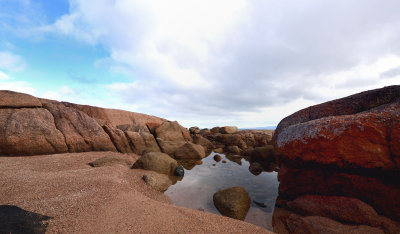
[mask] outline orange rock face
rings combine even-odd
[[[160,152],[159,145],[163,147],[163,151],[173,155],[174,151],[186,142],[192,140],[189,131],[176,122],[170,122],[164,119],[153,116],[120,110],[109,109],[36,98],[30,95],[8,91],[0,91],[0,144],[0,155],[25,155],[48,154],[71,152],[104,151],[117,151],[123,153],[132,153],[143,154],[149,152]]]
[[[96,121],[84,113],[73,108],[64,106],[62,103],[45,103],[44,106],[47,109],[53,114],[55,123],[57,127],[64,135],[66,143],[70,152],[104,151],[117,151],[110,138]]]
[[[60,153],[69,152],[65,142],[63,134],[57,129],[54,123],[54,119],[50,112],[41,108],[30,109],[32,108],[24,108],[20,109],[0,109],[0,155],[30,155],[56,153]]]

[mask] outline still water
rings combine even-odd
[[[184,164],[185,170],[185,174],[182,180],[171,186],[165,193],[172,201],[174,205],[195,209],[203,210],[210,213],[220,214],[213,204],[213,194],[220,190],[236,186],[241,186],[245,188],[249,194],[251,199],[251,207],[244,221],[272,230],[271,219],[272,221],[272,214],[277,196],[279,183],[277,179],[277,172],[266,172],[264,171],[253,174],[249,171],[250,163],[243,158],[233,159],[221,153],[222,160],[219,162],[214,161],[213,157],[216,153],[212,152],[208,157],[202,159],[202,165],[195,165],[194,163],[187,165]],[[225,159],[226,163],[221,162]]]

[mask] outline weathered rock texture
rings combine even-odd
[[[250,207],[251,200],[249,195],[246,190],[242,187],[234,187],[222,190],[214,193],[213,197],[213,201],[215,206],[222,215],[230,217],[235,219],[244,220]]]
[[[174,155],[175,151],[187,142],[192,140],[192,139],[188,130],[179,125],[177,121],[171,122],[172,121],[168,121],[164,122],[159,126],[154,129],[154,133],[157,141],[162,151],[170,155]]]
[[[3,108],[19,108],[28,107],[26,108],[33,107],[41,107],[42,105],[40,101],[36,98],[30,95],[16,92],[3,90],[4,91],[0,91],[0,107]]]
[[[173,156],[176,149],[192,139],[188,131],[176,122],[171,122],[161,118],[138,113],[89,106],[36,98],[30,95],[8,91],[0,91],[0,156],[49,154],[71,152],[104,151],[112,151],[124,153],[134,153],[142,155],[149,152],[165,152]]]
[[[191,142],[187,142],[176,150],[175,153],[175,158],[178,159],[196,159],[200,160],[206,156],[205,153],[203,146],[195,144]]]
[[[19,109],[0,109],[0,155],[31,155],[68,152],[68,149],[63,134],[57,129],[54,123],[54,119],[50,112],[45,109],[39,108],[23,108]]]
[[[237,127],[215,127],[210,130],[205,129],[201,130],[198,134],[193,133],[192,135],[194,143],[202,145],[206,150],[207,155],[213,148],[215,152],[215,150],[220,148],[224,149],[222,151],[218,151],[218,153],[222,153],[224,151],[228,153],[239,154],[245,154],[245,152],[249,152],[248,155],[250,156],[255,147],[266,147],[264,146],[272,147],[271,142],[272,136],[274,131],[268,130],[245,130],[237,131]]]
[[[172,184],[172,182],[167,175],[161,174],[154,172],[155,173],[146,172],[148,173],[144,174],[142,178],[145,183],[155,190],[159,191],[160,192],[165,192]]]
[[[141,169],[153,171],[163,174],[170,175],[174,175],[174,172],[178,165],[177,161],[172,158],[168,155],[164,153],[158,152],[151,152],[146,154],[140,158],[133,164],[132,169]]]
[[[391,86],[380,89],[368,91],[307,108],[299,111],[287,117],[280,122],[274,134],[273,141],[276,152],[276,158],[280,165],[279,177],[280,183],[279,193],[281,198],[290,201],[305,195],[325,195],[319,198],[318,202],[314,199],[318,212],[310,213],[300,209],[296,209],[296,202],[287,202],[288,208],[298,214],[313,216],[325,216],[336,221],[378,228],[386,232],[393,233],[393,229],[377,225],[371,221],[377,217],[386,216],[394,220],[400,221],[400,173],[400,86]],[[342,201],[344,205],[349,202],[353,205],[365,204],[368,209],[357,208],[351,209],[347,206],[337,204],[336,211],[332,211],[332,201],[329,196],[348,197]],[[290,215],[285,217],[295,223],[305,223],[313,227],[317,219],[300,219]],[[337,216],[341,212],[348,216],[369,217],[369,221],[352,220]],[[318,219],[320,224],[324,223],[329,226],[324,219]],[[359,216],[356,211],[362,211],[364,216]]]

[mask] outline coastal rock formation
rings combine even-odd
[[[202,145],[204,148],[206,155],[209,155],[212,151],[214,147],[214,146],[209,140],[205,138],[202,135],[196,134],[194,135],[193,136],[193,143],[200,145]]]
[[[161,151],[153,135],[149,133],[144,131],[138,132],[126,131],[125,133],[131,144],[132,151],[137,154],[142,155],[149,152],[161,152]]]
[[[105,151],[117,151],[109,136],[97,122],[86,114],[76,109],[65,106],[63,103],[55,102],[47,102],[43,103],[43,107],[48,110],[54,117],[54,121],[57,128],[63,133],[69,152]]]
[[[200,145],[195,144],[191,142],[187,142],[176,150],[175,153],[175,158],[178,159],[196,159],[200,160],[206,156],[204,148]]]
[[[194,143],[203,145],[208,151],[212,147],[214,152],[221,153],[226,152],[236,154],[243,154],[248,151],[252,151],[254,147],[263,147],[268,146],[272,147],[271,142],[272,136],[274,131],[268,130],[242,130],[238,131],[236,127],[215,127],[210,130],[206,129],[202,129],[198,134],[192,134],[193,139]],[[203,139],[207,139],[206,143]]]
[[[9,91],[0,91],[0,155],[16,156],[76,152],[103,151],[111,151],[125,153],[134,153],[142,155],[148,152],[166,152],[173,156],[176,149],[192,139],[188,131],[176,122],[172,122],[153,116],[120,110],[108,109],[90,106],[37,98],[30,95]]]
[[[128,153],[132,153],[132,150],[124,131],[120,130],[121,129],[114,128],[109,124],[107,124],[103,126],[104,131],[108,134],[111,140],[114,144],[116,148],[119,152]]]
[[[215,206],[222,215],[230,217],[235,219],[244,220],[250,207],[251,200],[249,195],[246,190],[242,187],[234,187],[222,190],[214,193],[213,197],[213,201]]]
[[[225,134],[232,134],[237,132],[238,130],[239,129],[235,126],[225,126],[223,127],[222,127],[218,130],[220,130],[220,133]]]
[[[174,175],[175,170],[178,166],[178,165],[177,161],[172,158],[168,155],[164,153],[158,152],[149,152],[151,153],[147,153],[141,157],[132,165],[132,169],[141,169],[154,171],[163,174],[170,175]]]
[[[301,215],[326,216],[340,222],[347,222],[381,229],[391,233],[397,233],[386,226],[378,225],[370,220],[380,220],[384,216],[396,221],[400,221],[400,173],[399,165],[400,159],[400,86],[391,86],[380,89],[368,91],[303,109],[287,117],[280,122],[273,137],[276,153],[276,158],[280,166],[279,176],[280,184],[279,193],[280,199],[285,200],[283,208]],[[314,201],[315,206],[314,213],[300,209],[298,205],[307,201]],[[349,216],[358,216],[363,221],[339,217],[339,212]],[[309,218],[301,218],[301,222],[313,225]],[[315,199],[306,195],[323,195]],[[339,205],[338,198],[344,204],[349,206]],[[364,211],[363,215],[359,215],[356,211]],[[282,218],[287,216],[276,215]],[[369,217],[368,220],[361,217]]]
[[[154,129],[154,134],[158,143],[159,144],[162,151],[163,152],[170,155],[174,155],[175,151],[180,147],[186,143],[188,141],[192,141],[192,139],[188,130],[179,125],[178,122],[174,121],[166,121],[159,126]]]
[[[0,155],[32,155],[54,153],[60,153],[69,152],[65,142],[63,134],[57,129],[54,123],[54,119],[50,112],[45,109],[39,108],[32,108],[10,109],[6,108],[4,109],[0,109]]]
[[[192,134],[196,134],[200,133],[200,131],[199,127],[195,126],[194,127],[190,127],[189,130],[190,133]]]

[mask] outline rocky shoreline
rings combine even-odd
[[[177,122],[143,114],[41,99],[25,94],[8,91],[0,91],[0,150],[1,183],[0,196],[0,217],[4,219],[6,210],[30,214],[35,220],[25,225],[40,232],[104,232],[127,231],[147,232],[151,230],[167,232],[266,232],[262,229],[243,222],[199,211],[171,206],[162,192],[182,177],[183,167],[192,167],[211,152],[224,153],[229,160],[239,163],[243,156],[250,162],[249,171],[255,175],[265,171],[278,171],[279,193],[273,217],[273,228],[276,233],[400,233],[400,94],[400,86],[392,86],[368,91],[303,109],[283,119],[275,131],[265,130],[239,130],[233,126],[215,127],[211,129],[184,128]],[[244,201],[243,210],[248,210],[248,195],[238,196]],[[239,214],[230,214],[226,216],[245,218],[247,211]],[[233,195],[217,195],[218,200],[225,200]],[[231,206],[218,205],[221,211]],[[97,217],[99,210],[105,213]],[[180,160],[192,160],[185,163]],[[44,225],[35,226],[38,222]]]

